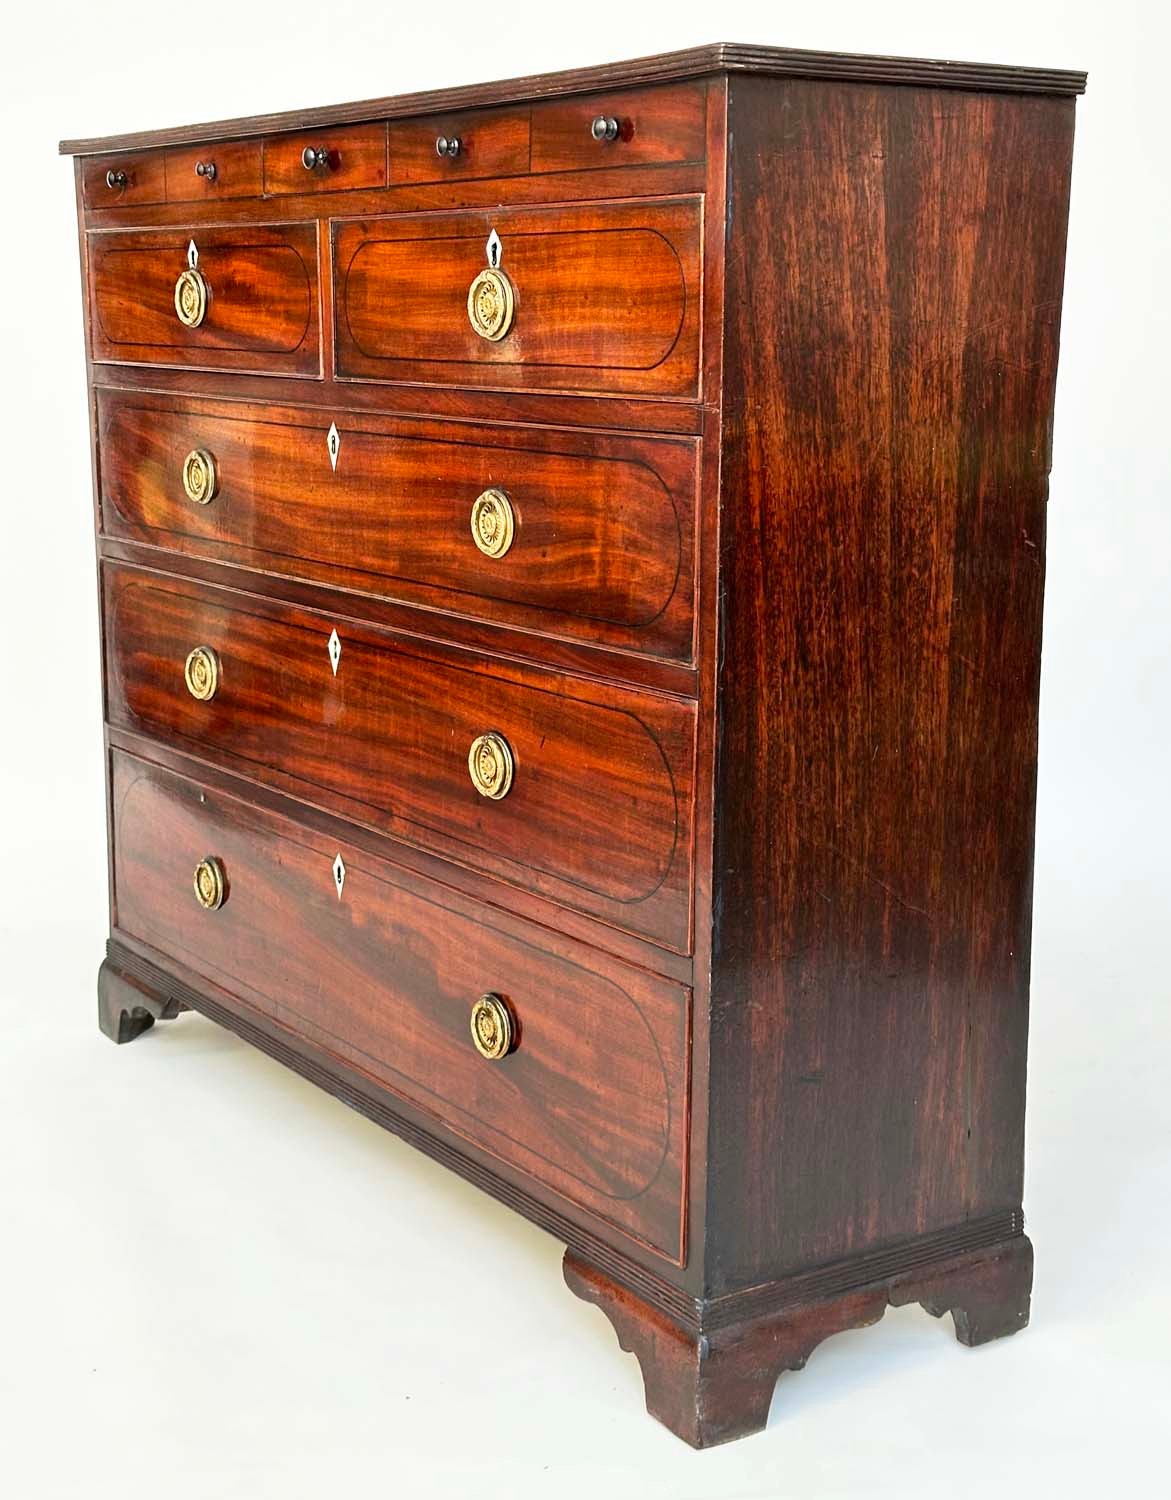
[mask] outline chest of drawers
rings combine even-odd
[[[571,1289],[602,1307],[642,1365],[650,1411],[699,1447],[763,1426],[776,1381],[827,1336],[917,1300],[976,1344],[1027,1322],[1033,1264],[1021,1210],[1037,703],[1046,501],[1077,74],[719,46],[581,72],[121,138],[74,141],[94,460],[110,843],[111,936],[98,983],[101,1028],[120,1043],[194,1008],[299,1071],[560,1237]]]

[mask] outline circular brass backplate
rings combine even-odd
[[[498,488],[489,488],[480,494],[472,505],[470,521],[473,539],[478,549],[488,557],[498,558],[507,553],[513,542],[515,531],[515,517],[512,505],[506,493]]]
[[[468,758],[469,775],[476,790],[484,797],[499,801],[506,796],[512,784],[514,768],[513,755],[507,741],[500,734],[489,732],[476,737],[470,748]]]
[[[471,1032],[474,1044],[481,1055],[490,1060],[497,1060],[506,1056],[514,1045],[515,1029],[511,1013],[506,1003],[499,995],[488,993],[481,996],[473,1006],[471,1014]]]
[[[211,648],[200,646],[193,649],[186,659],[184,675],[187,688],[193,697],[200,701],[210,700],[215,694],[218,686],[219,664],[216,654]]]
[[[489,341],[498,341],[508,333],[512,325],[515,309],[514,291],[508,276],[501,270],[489,267],[481,271],[470,285],[467,302],[468,314],[472,328],[478,335]]]
[[[218,477],[214,456],[206,450],[196,449],[188,453],[183,463],[182,484],[187,498],[195,504],[206,505],[213,499],[217,491]]]
[[[186,327],[197,328],[203,321],[207,307],[207,284],[201,273],[196,268],[188,268],[181,273],[176,282],[174,299],[176,312],[180,320]]]
[[[223,867],[219,859],[210,856],[200,861],[195,869],[193,882],[196,899],[205,910],[215,910],[222,906],[226,897],[226,884]]]

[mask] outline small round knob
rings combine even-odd
[[[206,450],[196,449],[189,452],[184,461],[182,471],[182,483],[185,494],[192,503],[206,506],[216,495],[218,483],[217,467],[213,455]]]
[[[208,856],[195,867],[193,883],[196,898],[202,908],[212,912],[222,906],[226,898],[227,890],[224,868],[220,860],[213,856]]]
[[[181,323],[190,328],[199,327],[206,314],[208,297],[207,284],[200,271],[190,267],[179,274],[176,282],[174,300],[176,313]]]
[[[591,137],[598,142],[611,142],[618,138],[620,130],[619,122],[616,118],[600,115],[593,119],[591,126]]]
[[[469,290],[467,302],[468,317],[474,331],[485,340],[496,342],[504,338],[511,328],[515,311],[515,293],[508,276],[500,269],[490,267],[481,271],[473,281]]]
[[[468,756],[469,775],[476,790],[483,797],[493,800],[501,800],[507,795],[512,784],[514,771],[514,760],[510,746],[503,736],[494,732],[488,732],[477,737],[471,745]]]
[[[120,191],[126,188],[128,184],[128,175],[124,170],[111,168],[107,172],[105,178],[107,187],[113,191]]]
[[[213,698],[218,688],[219,664],[217,654],[210,647],[198,646],[191,651],[186,660],[184,674],[186,685],[192,696],[199,701],[208,701]]]
[[[485,555],[492,558],[502,557],[511,547],[515,533],[515,517],[512,505],[506,493],[498,488],[489,488],[480,494],[472,505],[470,522],[472,536],[476,546]]]
[[[326,146],[313,147],[307,145],[302,152],[302,164],[307,171],[326,170],[331,166],[331,150]]]
[[[487,1060],[498,1060],[503,1058],[512,1050],[515,1040],[515,1026],[510,1009],[502,997],[492,993],[486,993],[479,998],[472,1007],[471,1018],[471,1033],[476,1050]]]
[[[217,168],[214,161],[198,161],[195,166],[195,172],[197,176],[205,180],[210,184],[215,182],[217,175]]]
[[[441,135],[436,138],[436,150],[438,157],[454,159],[460,155],[462,148],[461,139],[457,136],[450,137]]]

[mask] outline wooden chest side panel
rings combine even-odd
[[[709,1214],[722,1235],[709,1260],[708,1282],[723,1289],[1020,1204],[1035,770],[1046,503],[1073,122],[1073,101],[871,86],[732,81],[721,590],[722,628],[716,846]]]
[[[681,1253],[683,1162],[686,1136],[688,999],[685,989],[535,929],[463,913],[440,886],[415,890],[392,866],[234,799],[118,754],[113,763],[116,929],[152,946],[414,1103],[469,1141],[540,1179],[677,1260]],[[515,1051],[491,1063],[476,1053],[468,1030],[472,1004],[486,991],[504,997],[518,1028]],[[202,911],[193,896],[192,869],[210,854],[222,862],[229,894],[219,911]],[[346,869],[340,896],[332,863],[340,851]]]

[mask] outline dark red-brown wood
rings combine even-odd
[[[686,1112],[687,996],[680,988],[514,921],[468,919],[435,886],[425,898],[406,889],[392,866],[206,789],[126,757],[114,757],[115,929],[178,958],[186,967],[239,995],[246,1003],[422,1107],[443,1125],[679,1259]],[[517,1042],[508,1057],[488,1062],[473,1047],[469,1022],[473,1004],[485,992],[501,996],[516,1018]],[[193,894],[193,870],[208,855],[222,861],[228,894],[219,910],[203,910]],[[340,852],[345,872],[339,896],[332,865]]]
[[[530,125],[528,108],[499,111],[451,113],[393,122],[389,127],[390,182],[395,185],[410,183],[460,182],[469,179],[508,177],[528,172],[530,165]],[[438,139],[458,141],[458,152],[453,156],[437,152]]]
[[[160,151],[89,158],[81,163],[81,188],[83,204],[90,210],[100,210],[126,208],[136,209],[164,202],[166,197],[165,155]]]
[[[290,135],[266,140],[263,146],[263,183],[265,193],[273,195],[298,195],[384,187],[387,180],[387,132],[385,123],[376,123],[314,132],[301,129]],[[304,156],[307,149],[324,154],[324,165],[306,167]]]
[[[700,204],[695,200],[566,208],[500,209],[465,215],[421,216],[335,222],[333,240],[337,373],[343,377],[681,396],[697,395],[699,362]],[[482,338],[470,324],[466,303],[471,283],[487,264],[486,244],[493,229],[502,243],[501,267],[515,287],[516,309],[512,330],[496,342]]]
[[[96,233],[88,236],[94,359],[101,360],[315,376],[320,370],[320,323],[316,225],[304,224],[277,228],[254,224],[228,228]],[[195,243],[198,269],[208,285],[206,315],[197,328],[182,324],[175,307],[176,281],[189,266],[189,246]]]
[[[219,201],[260,196],[262,189],[262,160],[260,143],[253,140],[231,142],[218,142],[213,145],[171,149],[165,156],[166,192],[168,203],[215,203]]]
[[[630,689],[581,686],[558,674],[516,670],[469,654],[438,655],[433,648],[371,631],[341,617],[285,609],[262,600],[130,569],[105,570],[109,720],[225,762],[251,777],[493,874],[683,951],[689,944],[694,715],[691,706]],[[490,731],[504,736],[516,762],[512,788],[502,800],[486,799],[474,788],[467,758],[474,739]],[[193,699],[184,682],[185,658],[199,645],[213,650],[220,662],[221,684],[210,702]],[[335,628],[342,644],[337,673],[332,672],[328,639]]]
[[[573,171],[601,165],[628,166],[704,160],[706,144],[706,91],[703,85],[691,82],[654,89],[631,90],[578,97],[534,106],[532,113],[532,171]],[[620,131],[613,141],[595,139],[591,130],[594,119],[615,119]]]
[[[519,626],[688,660],[692,657],[696,460],[694,443],[502,430],[488,435],[473,426],[447,423],[409,424],[365,416],[102,392],[98,401],[104,534],[449,609]],[[507,493],[515,515],[515,539],[503,557],[484,556],[473,540],[470,516],[475,499],[491,486]],[[191,503],[182,487],[183,462],[193,449],[212,455],[218,491],[208,504]],[[340,445],[336,467],[330,463],[326,438],[332,421],[339,427]]]

